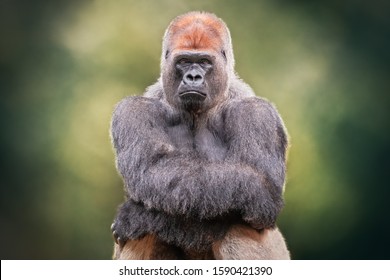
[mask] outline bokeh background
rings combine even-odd
[[[230,28],[233,40],[237,72],[259,95],[267,98],[277,106],[291,137],[287,184],[285,193],[286,205],[278,221],[295,259],[390,259],[389,181],[390,129],[390,22],[388,1],[342,1],[334,0],[312,1],[177,1],[173,0],[153,1],[72,1],[68,0],[46,1],[0,0],[0,7],[0,240],[0,255],[2,259],[111,259],[113,241],[109,230],[117,205],[123,201],[122,183],[116,171],[109,135],[110,116],[115,104],[124,96],[139,94],[158,78],[161,41],[164,30],[173,17],[191,10],[204,10],[214,12],[225,21]]]

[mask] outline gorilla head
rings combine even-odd
[[[161,63],[161,75],[164,93],[166,99],[172,106],[189,112],[198,114],[206,111],[218,104],[227,97],[227,91],[230,78],[234,75],[234,61],[229,30],[223,21],[212,14],[206,13],[197,13],[193,12],[178,17],[171,22],[164,36]]]

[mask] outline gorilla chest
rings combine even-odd
[[[192,131],[187,125],[181,124],[179,125],[173,126],[168,129],[168,133],[171,139],[173,144],[176,148],[182,152],[186,153],[195,152],[201,157],[209,160],[215,162],[223,161],[226,155],[227,146],[224,140],[219,137],[217,132],[205,127],[199,128]]]

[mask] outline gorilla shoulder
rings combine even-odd
[[[253,97],[256,95],[255,94],[251,87],[246,83],[242,80],[236,76],[230,81],[229,88],[229,96],[231,99],[240,98],[244,98]]]
[[[113,121],[118,119],[123,121],[127,120],[128,121],[136,122],[139,120],[145,120],[146,118],[153,119],[157,117],[161,117],[167,113],[168,108],[158,97],[158,92],[147,91],[143,96],[130,96],[123,99],[117,104],[114,110],[113,117]],[[145,114],[146,111],[149,114]]]

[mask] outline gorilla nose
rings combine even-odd
[[[198,71],[193,70],[188,72],[187,72],[185,76],[184,77],[184,82],[189,85],[198,86],[202,85],[204,80],[203,77]]]

